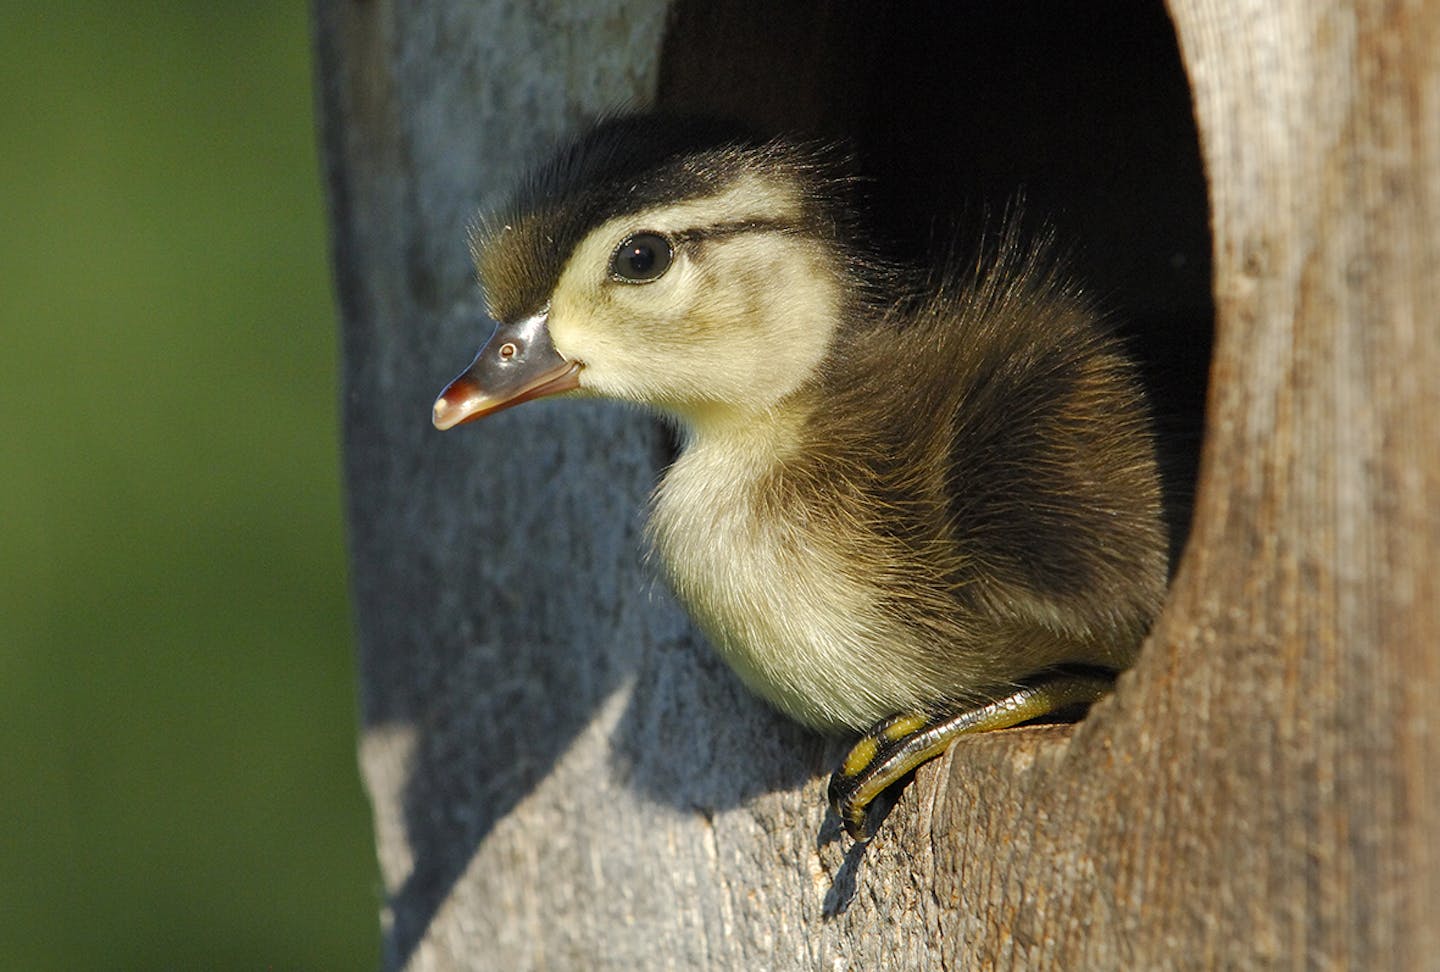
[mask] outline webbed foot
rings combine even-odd
[[[1044,674],[1007,696],[974,708],[938,710],[930,713],[902,713],[879,722],[860,738],[832,777],[828,792],[830,801],[850,837],[862,842],[872,837],[898,797],[901,782],[921,764],[941,754],[960,735],[1013,727],[1060,711],[1095,702],[1113,687],[1113,676],[1063,671]]]

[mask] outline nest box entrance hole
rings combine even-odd
[[[1077,278],[1119,327],[1143,367],[1155,410],[1177,556],[1188,529],[1201,436],[1213,323],[1208,202],[1190,93],[1171,21],[1161,0],[1121,0],[1105,4],[1027,0],[1006,3],[838,4],[816,0],[779,6],[757,0],[678,0],[671,16],[660,69],[659,107],[740,119],[765,132],[806,133],[850,141],[868,182],[879,228],[898,246],[922,258],[977,238],[979,227],[1018,207],[1027,232],[1051,232]]]

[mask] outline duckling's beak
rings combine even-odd
[[[484,417],[502,409],[537,398],[578,388],[580,365],[565,358],[553,347],[547,327],[548,310],[511,324],[500,324],[466,370],[448,384],[434,404],[433,423],[437,429],[443,430]]]

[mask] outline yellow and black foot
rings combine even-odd
[[[869,840],[894,803],[906,777],[923,763],[941,754],[959,735],[1007,728],[1080,706],[1089,706],[1113,687],[1113,676],[1094,673],[1057,672],[1044,675],[1005,697],[974,708],[927,713],[903,713],[881,721],[860,738],[830,781],[829,799],[849,835],[857,841]]]

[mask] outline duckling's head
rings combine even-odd
[[[485,220],[472,237],[472,250],[496,331],[468,369],[448,386],[434,405],[434,424],[442,430],[536,397],[564,392],[585,393],[649,405],[690,425],[774,408],[813,377],[854,294],[855,265],[845,241],[848,183],[828,151],[779,141],[757,142],[726,128],[689,120],[639,116],[602,121],[530,175],[504,214]]]

